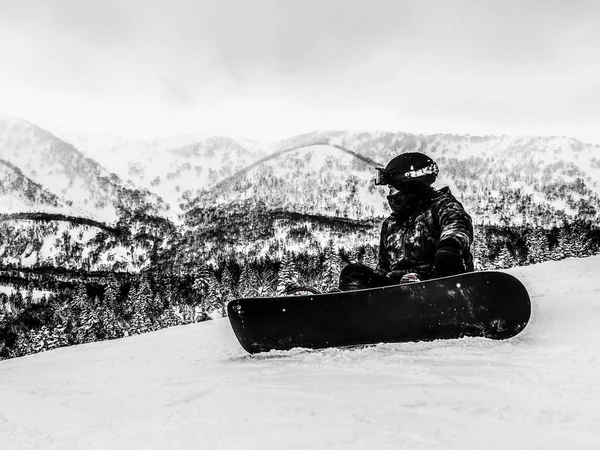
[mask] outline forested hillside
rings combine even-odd
[[[600,164],[595,155],[598,147],[563,138],[431,136],[378,132],[370,133],[316,132],[269,144],[221,137],[187,136],[152,142],[109,140],[110,148],[86,140],[84,151],[27,122],[0,120],[0,356],[11,357],[64,345],[118,337],[221,315],[229,299],[241,296],[284,295],[291,286],[306,285],[327,291],[335,288],[340,270],[348,263],[358,261],[376,267],[380,223],[387,214],[386,189],[374,185],[374,167],[405,151],[423,151],[438,161],[442,173],[435,187],[448,185],[472,215],[475,225],[474,255],[477,270],[498,269],[572,257],[582,257],[599,252],[600,234],[598,228]],[[93,158],[92,151],[100,152],[98,160],[111,165],[109,170]]]

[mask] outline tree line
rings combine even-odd
[[[0,358],[5,359],[65,346],[129,336],[172,326],[197,322],[225,316],[227,303],[234,298],[286,295],[293,287],[308,286],[324,292],[335,290],[341,270],[347,263],[358,262],[375,268],[377,264],[377,247],[371,243],[363,243],[350,248],[339,247],[331,240],[316,250],[285,248],[277,255],[240,258],[239,254],[222,254],[214,264],[204,263],[177,269],[163,265],[149,268],[137,274],[95,273],[93,279],[80,272],[71,284],[57,285],[48,284],[49,288],[39,296],[39,273],[23,271],[12,293],[0,293]],[[494,226],[476,226],[473,250],[477,270],[495,270],[573,257],[583,257],[600,253],[600,230],[591,222],[580,219],[554,228]]]

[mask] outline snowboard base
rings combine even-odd
[[[528,323],[531,313],[530,299],[526,289],[518,279],[504,272],[476,272],[421,282],[370,289],[333,293],[284,297],[248,298],[234,300],[228,303],[228,316],[234,332],[242,347],[250,353],[278,350],[287,350],[297,347],[316,349],[331,347],[346,347],[372,344],[461,338],[466,336],[496,339],[507,339],[520,333]]]

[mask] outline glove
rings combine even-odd
[[[444,277],[459,274],[465,271],[461,248],[457,242],[451,239],[447,239],[440,242],[434,259],[434,272],[437,277]]]
[[[395,283],[400,283],[402,278],[404,277],[406,273],[405,271],[398,270],[394,270],[386,274],[386,277],[390,279]]]
[[[410,273],[406,274],[401,278],[400,283],[404,284],[406,283],[410,283],[417,282],[421,281],[416,273]]]
[[[388,273],[386,276],[391,279],[394,283],[399,284],[422,281],[419,278],[418,274],[414,273],[407,273],[404,271],[399,270],[395,270]]]

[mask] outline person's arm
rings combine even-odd
[[[453,275],[464,272],[466,268],[464,262],[463,254],[469,251],[471,245],[473,240],[473,228],[471,216],[464,209],[460,202],[454,199],[448,199],[439,206],[438,216],[441,233],[440,239],[434,261],[434,271],[436,276],[440,277]]]
[[[389,273],[391,269],[390,264],[389,254],[385,245],[385,239],[384,239],[386,232],[386,221],[382,225],[380,236],[380,240],[378,254],[378,261],[377,270],[385,274]]]

